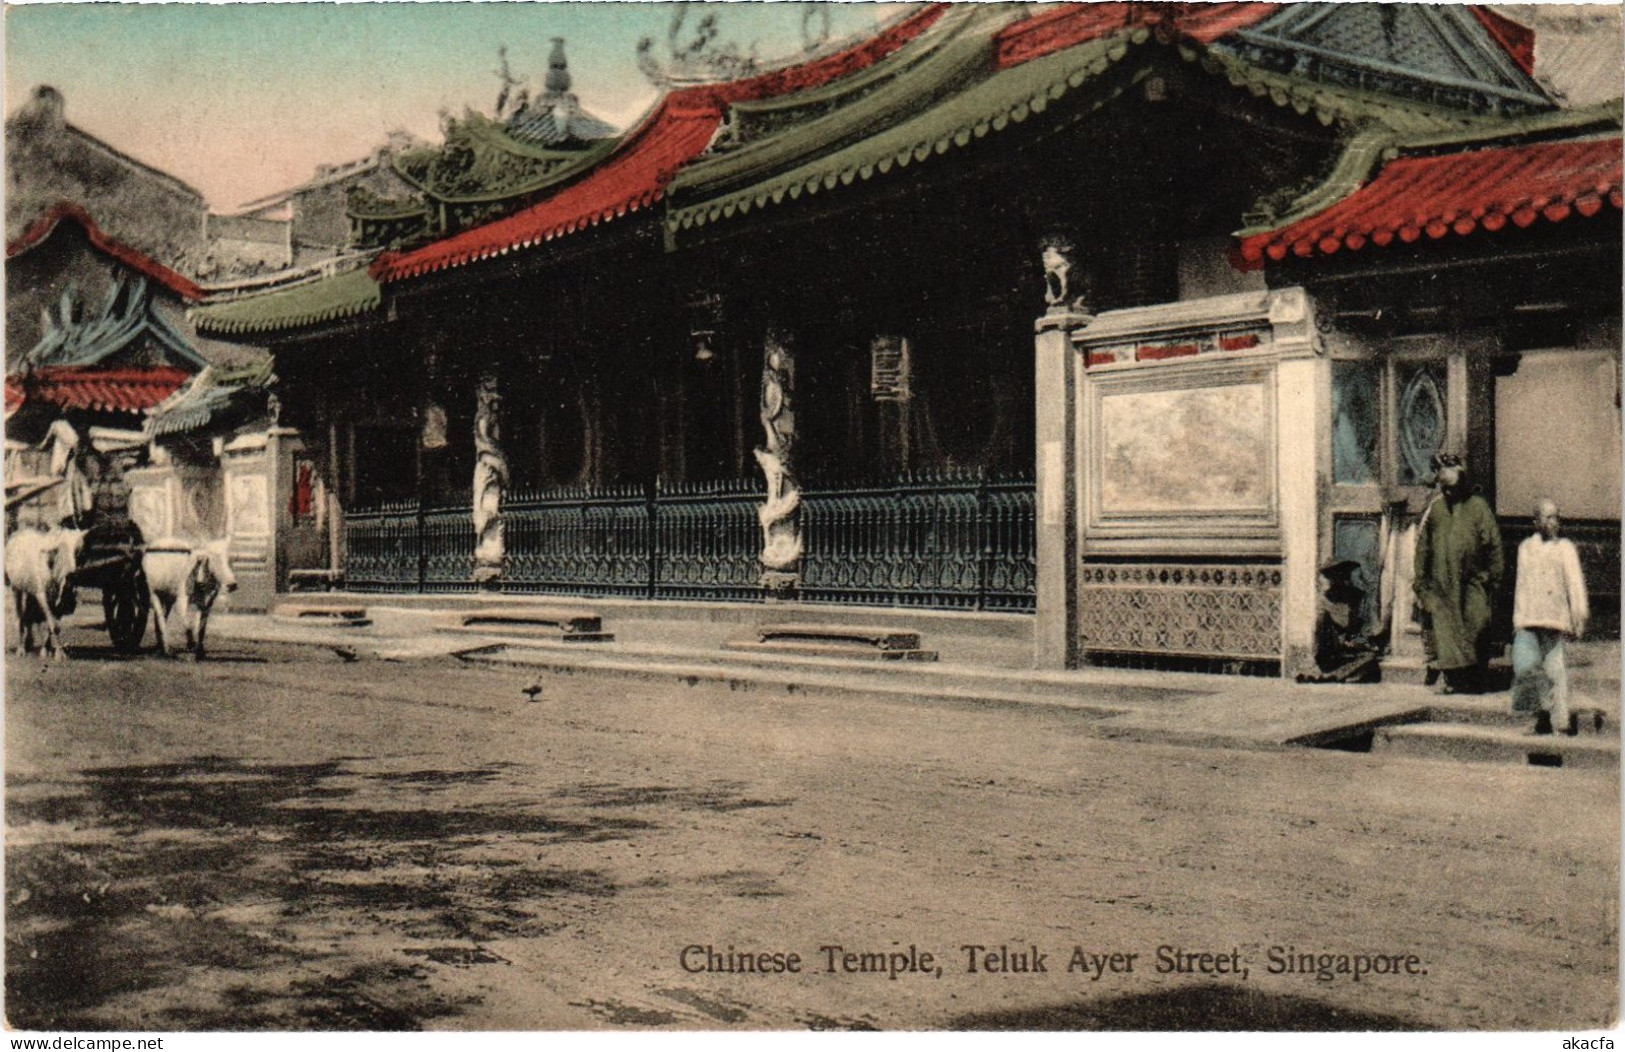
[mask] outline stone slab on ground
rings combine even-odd
[[[1266,749],[1286,748],[1316,735],[1336,736],[1352,723],[1370,728],[1387,722],[1426,717],[1425,694],[1415,698],[1374,689],[1307,690],[1275,681],[1213,682],[1218,678],[1176,673],[1029,672],[1022,675],[950,666],[819,660],[788,655],[710,655],[699,661],[679,652],[662,655],[610,653],[570,654],[566,648],[498,643],[457,653],[464,662],[524,667],[563,676],[592,676],[678,684],[723,683],[738,691],[914,701],[924,703],[1045,708],[1089,715],[1097,735],[1118,740]]]

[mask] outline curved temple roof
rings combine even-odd
[[[1208,44],[1274,15],[1283,5],[1264,3],[1178,4],[1149,5],[1102,3],[1065,5],[1014,23],[988,16],[955,25],[957,36],[903,77],[898,77],[848,106],[789,129],[762,145],[695,161],[674,180],[669,199],[668,230],[673,233],[872,178],[924,162],[1025,120],[1131,58],[1135,50],[1153,39],[1177,44],[1180,55],[1238,88],[1329,124],[1380,129],[1384,144],[1396,134],[1436,133],[1468,126],[1484,118],[1472,114],[1260,69]],[[938,83],[970,67],[976,72],[947,91]],[[1119,88],[1107,86],[1092,102],[1102,106]],[[754,183],[738,177],[753,168]]]
[[[936,4],[921,10],[861,44],[808,63],[730,83],[682,88],[667,95],[644,122],[625,137],[617,149],[582,179],[536,205],[514,215],[406,253],[384,253],[372,267],[373,276],[383,283],[473,262],[609,221],[657,202],[678,169],[705,149],[716,133],[731,103],[766,98],[815,87],[869,67],[925,31],[946,12],[946,5]]]
[[[1438,86],[1420,66],[1416,90],[1395,90],[1383,79],[1406,74],[1390,60],[1404,33],[1378,46],[1360,36],[1369,26],[1331,5],[1234,2],[1145,4],[1103,2],[1039,7],[935,4],[918,9],[860,44],[786,68],[730,82],[687,86],[671,90],[639,125],[602,154],[547,173],[545,198],[513,214],[409,251],[385,252],[365,271],[193,312],[201,327],[220,332],[261,332],[313,324],[375,309],[381,285],[514,252],[663,203],[668,239],[683,230],[839,188],[930,160],[1041,113],[1057,100],[1099,81],[1086,105],[1106,105],[1124,78],[1100,79],[1125,60],[1145,61],[1136,49],[1154,39],[1239,90],[1344,130],[1345,152],[1331,177],[1287,206],[1290,216],[1239,234],[1253,261],[1277,254],[1277,241],[1300,255],[1310,220],[1330,213],[1367,183],[1376,160],[1399,140],[1506,127],[1510,123],[1470,79]],[[1402,22],[1419,40],[1450,39],[1463,68],[1527,74],[1531,37],[1518,26],[1475,10],[1445,23],[1412,12]],[[1276,65],[1280,52],[1300,45],[1326,66],[1324,74]],[[1553,161],[1549,148],[1525,158],[1525,168]],[[1316,228],[1310,251],[1333,233]],[[1462,221],[1440,202],[1448,226]],[[1537,110],[1549,104],[1532,93],[1527,104]],[[1572,207],[1591,208],[1580,193]]]

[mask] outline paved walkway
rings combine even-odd
[[[581,674],[678,683],[725,682],[738,689],[906,698],[924,703],[1040,706],[1073,711],[1101,736],[1121,739],[1262,748],[1353,738],[1378,726],[1443,719],[1470,724],[1505,709],[1505,695],[1444,699],[1415,684],[1308,686],[1267,678],[1093,668],[1070,671],[1032,670],[1025,618],[906,611],[840,612],[840,621],[906,624],[922,632],[922,647],[940,652],[937,662],[902,662],[729,652],[723,644],[748,637],[757,622],[798,615],[761,607],[672,603],[653,606],[592,600],[318,595],[287,598],[300,607],[364,607],[370,623],[362,628],[319,625],[284,616],[218,613],[210,625],[213,637],[324,646],[356,659],[415,660],[451,656],[529,670],[536,676]],[[587,610],[600,614],[614,642],[564,643],[531,631],[506,632],[461,627],[461,613],[490,605],[520,608],[526,605]],[[1618,727],[1618,645],[1590,648],[1577,659],[1576,692],[1580,704],[1606,711]]]

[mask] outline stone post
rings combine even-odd
[[[800,492],[793,465],[795,422],[792,399],[795,373],[793,349],[786,335],[770,330],[765,340],[760,409],[760,417],[765,433],[764,445],[754,450],[754,455],[764,474],[767,499],[758,512],[763,534],[761,583],[772,596],[786,598],[793,596],[798,585],[803,544],[799,514]]]
[[[1289,288],[1270,293],[1269,313],[1278,359],[1276,382],[1278,493],[1283,555],[1282,610],[1282,674],[1286,677],[1314,669],[1314,635],[1319,603],[1321,461],[1327,456],[1319,425],[1329,414],[1330,367],[1317,331],[1311,300],[1302,288]]]
[[[475,435],[475,460],[473,476],[473,525],[475,536],[473,580],[483,587],[495,588],[504,572],[505,551],[501,505],[509,476],[507,463],[500,444],[500,394],[495,374],[485,374],[480,378],[476,392]]]
[[[1041,669],[1064,669],[1076,666],[1079,652],[1078,595],[1079,550],[1077,474],[1077,415],[1078,355],[1072,343],[1072,333],[1086,326],[1092,318],[1057,302],[1037,321],[1035,344],[1036,454],[1036,609],[1033,665]]]
[[[1079,564],[1077,406],[1080,365],[1071,335],[1093,320],[1072,281],[1074,245],[1064,236],[1049,235],[1040,246],[1045,282],[1046,313],[1037,321],[1035,343],[1036,521],[1035,532],[1036,608],[1033,665],[1041,670],[1074,668],[1079,660],[1078,588]]]

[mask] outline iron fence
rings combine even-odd
[[[1029,479],[992,479],[977,471],[914,473],[889,484],[809,490],[803,494],[803,535],[806,540],[799,596],[808,602],[963,609],[1030,611],[1035,607],[1034,483]]]
[[[472,527],[472,508],[470,504],[426,508],[421,515],[420,554],[422,591],[440,593],[470,592],[476,590],[472,577],[474,566],[475,537]]]
[[[917,473],[889,483],[812,489],[802,495],[804,554],[799,597],[807,602],[996,611],[1031,611],[1034,606],[1034,487],[1031,478],[991,478],[979,472]],[[709,483],[562,489],[513,495],[503,504],[506,565],[500,588],[510,593],[755,602],[764,598],[760,580],[760,484],[756,479]],[[425,508],[401,502],[346,514],[346,579],[356,591],[473,592],[472,508],[465,505]]]
[[[641,597],[649,595],[655,556],[651,543],[654,495],[643,486],[598,488],[572,488],[515,496],[504,507],[507,556],[503,585],[506,592]]]
[[[762,536],[757,510],[763,496],[759,482],[752,479],[673,487],[657,486],[655,508],[656,575],[653,592],[656,598],[756,601],[762,598],[760,553]]]
[[[373,508],[346,514],[344,535],[346,552],[345,570],[347,587],[359,592],[397,592],[418,590],[422,583],[422,529],[420,508],[415,502],[383,504]]]

